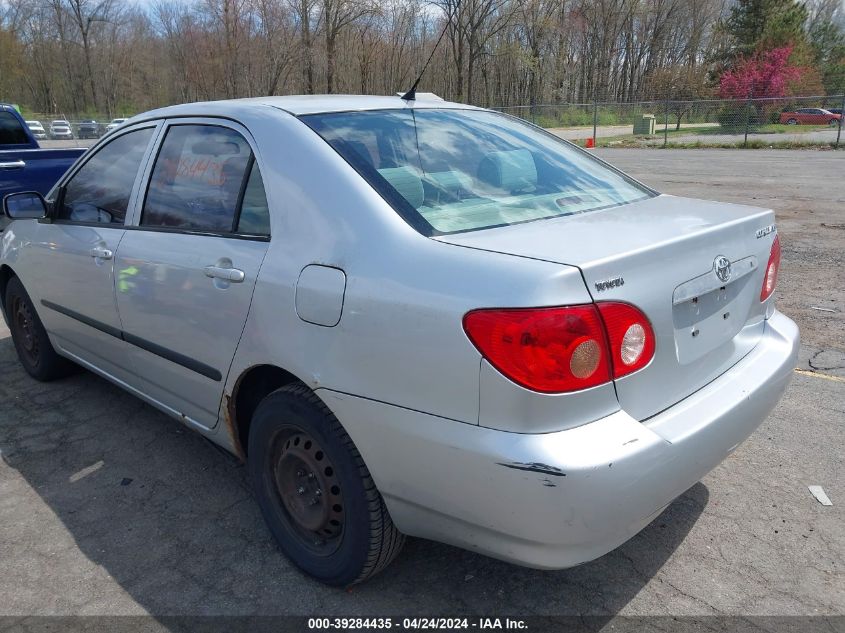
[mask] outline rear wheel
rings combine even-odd
[[[835,119],[830,119],[828,123],[829,126],[832,127],[838,127],[839,125],[839,120]]]
[[[258,405],[251,424],[248,445],[248,469],[258,502],[268,526],[283,552],[302,570],[328,585],[346,586],[363,581],[386,567],[400,551],[405,538],[394,526],[383,501],[356,447],[333,414],[313,392],[301,383],[294,383],[272,393]]]
[[[26,371],[34,378],[41,381],[48,381],[67,375],[73,368],[73,364],[56,353],[28,295],[17,277],[12,277],[6,287],[5,303],[6,313],[13,342],[20,361]]]

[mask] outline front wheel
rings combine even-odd
[[[787,124],[790,125],[797,125],[798,123],[797,119],[791,118],[787,120]]]
[[[396,528],[362,458],[351,439],[325,404],[303,384],[295,383],[277,390],[262,400],[254,414],[250,429],[248,445],[248,471],[262,514],[281,549],[299,568],[324,583],[335,586],[346,586],[361,582],[385,568],[398,555],[405,538]]]
[[[66,375],[71,372],[74,366],[71,362],[57,354],[30,299],[23,286],[16,276],[8,281],[5,297],[5,307],[10,333],[20,361],[26,371],[34,378],[41,381],[49,381]]]

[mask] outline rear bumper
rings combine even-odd
[[[546,434],[514,434],[456,422],[327,390],[319,392],[350,433],[369,468],[398,528],[409,534],[446,542],[516,563],[539,568],[565,568],[594,559],[622,544],[648,524],[664,507],[708,473],[756,429],[779,400],[790,379],[797,360],[799,334],[794,322],[776,312],[766,324],[764,335],[754,350],[719,379],[642,424],[622,411],[574,429]]]

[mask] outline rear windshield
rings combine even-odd
[[[337,151],[413,226],[426,235],[462,232],[598,210],[650,197],[652,192],[569,144],[520,120],[495,112],[452,109],[408,109],[310,115],[300,117]]]

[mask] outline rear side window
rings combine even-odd
[[[239,204],[246,192],[248,171],[253,161],[250,146],[238,132],[224,127],[209,125],[176,125],[168,130],[155,164],[149,185],[141,219],[141,226],[180,229],[219,233],[232,233],[236,228]]]
[[[97,151],[70,180],[65,186],[60,205],[57,211],[57,219],[81,222],[92,222],[123,225],[132,190],[140,164],[154,133],[154,128],[145,128],[121,135]]]
[[[244,192],[242,205],[237,227],[237,232],[242,234],[266,236],[270,236],[270,223],[269,210],[262,178],[258,165],[253,161]]]
[[[0,111],[0,145],[6,145],[29,144],[29,139],[23,127],[15,116],[9,112],[5,111]]]

